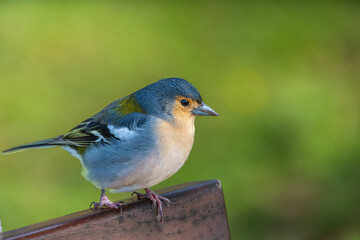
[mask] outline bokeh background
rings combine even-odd
[[[206,103],[215,109],[221,116],[214,118],[197,118],[195,144],[186,165],[176,174],[153,189],[157,189],[185,182],[210,179],[221,179],[224,191],[231,231],[233,239],[360,239],[360,134],[359,124],[360,106],[360,8],[357,2],[335,1],[308,2],[228,1],[0,1],[0,149],[62,134],[113,101],[161,78],[176,76],[188,79],[200,90]],[[0,156],[0,218],[5,231],[86,209],[91,201],[98,200],[100,192],[80,176],[81,164],[59,147]],[[108,195],[113,200],[128,198],[129,193]]]

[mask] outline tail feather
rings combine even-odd
[[[48,139],[31,143],[18,146],[2,151],[2,154],[9,154],[25,150],[29,149],[44,148],[53,147],[59,145],[59,137],[56,138]]]

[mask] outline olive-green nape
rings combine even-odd
[[[125,115],[135,112],[143,113],[145,112],[141,107],[134,97],[133,95],[129,95],[129,96],[123,99],[118,103],[118,107],[116,109],[120,114]]]

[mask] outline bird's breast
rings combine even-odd
[[[189,155],[193,145],[195,129],[194,124],[194,118],[189,118],[188,120],[179,124],[175,124],[168,122],[164,120],[160,120],[156,123],[157,127],[156,133],[158,137],[158,151],[156,156],[148,163],[152,165],[146,169],[149,169],[153,178],[149,184],[149,187],[158,183],[168,178],[177,172],[183,165],[187,159]]]

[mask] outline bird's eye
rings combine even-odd
[[[189,105],[189,101],[185,99],[183,99],[179,102],[181,102],[182,106],[188,106]]]

